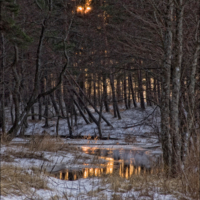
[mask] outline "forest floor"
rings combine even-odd
[[[159,141],[159,121],[160,123],[159,110],[156,108],[148,107],[145,111],[135,108],[128,110],[121,109],[122,120],[118,120],[108,113],[103,113],[113,127],[108,126],[102,121],[102,130],[103,140],[98,139],[98,132],[94,123],[87,125],[79,116],[77,125],[74,129],[73,133],[76,138],[72,139],[63,137],[68,135],[68,129],[66,120],[60,120],[59,130],[59,134],[62,138],[51,137],[55,134],[56,119],[53,119],[49,122],[50,128],[43,128],[44,121],[29,120],[29,126],[26,131],[26,135],[31,137],[20,138],[18,137],[9,142],[1,142],[1,200],[8,200],[35,199],[48,200],[77,199],[82,200],[86,199],[99,200],[114,199],[112,200],[131,199],[141,200],[152,199],[170,200],[177,199],[193,199],[181,192],[181,180],[166,178],[162,170],[162,166],[158,164],[162,155],[161,145]]]

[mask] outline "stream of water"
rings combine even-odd
[[[149,151],[145,150],[125,149],[111,149],[107,148],[85,147],[80,147],[84,153],[96,156],[99,160],[103,160],[107,162],[105,162],[94,166],[94,165],[83,163],[83,167],[76,169],[64,169],[53,173],[54,177],[64,180],[76,180],[82,178],[86,178],[96,176],[108,175],[115,174],[121,177],[127,178],[127,179],[134,175],[138,175],[147,174],[157,173],[160,169],[161,156],[154,157]]]

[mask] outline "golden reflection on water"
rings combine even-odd
[[[146,174],[148,170],[144,169],[145,168],[141,169],[141,166],[135,167],[133,164],[125,165],[123,160],[118,162],[118,165],[115,165],[115,163],[114,158],[113,160],[109,160],[105,165],[101,166],[98,168],[87,168],[87,167],[81,170],[77,171],[72,171],[74,170],[69,171],[69,170],[59,172],[59,179],[66,180],[76,180],[80,178],[86,178],[94,176],[96,177],[100,176],[104,174],[113,174],[115,173],[119,175],[120,177],[128,179],[129,178],[134,175],[137,175]],[[154,173],[152,168],[150,171],[149,169],[150,174]],[[157,172],[158,170],[159,169],[155,169],[154,172]],[[71,173],[71,176],[69,176],[69,173]]]
[[[68,171],[67,171],[65,176],[65,180],[68,180]]]
[[[118,174],[119,176],[127,179],[134,175],[148,174],[159,173],[159,169],[157,168],[146,169],[146,168],[139,166],[134,166],[134,160],[133,160],[128,163],[127,164],[124,160],[120,160],[116,161],[112,158],[107,157],[103,156],[97,156],[101,159],[103,159],[107,161],[107,163],[103,164],[102,165],[101,163],[99,167],[90,167],[89,164],[84,164],[86,167],[82,169],[78,170],[72,170],[60,171],[57,175],[56,177],[61,179],[68,180],[76,180],[80,178],[86,178],[94,176],[96,177],[100,176],[104,174]],[[94,155],[96,152],[97,148],[83,147],[82,146],[82,150],[86,153],[90,153]],[[108,151],[108,153],[112,153],[110,152]]]

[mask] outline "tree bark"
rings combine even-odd
[[[96,91],[96,75],[94,72],[93,77],[93,98],[94,106],[96,107],[97,106],[97,102]]]
[[[190,84],[189,85],[188,95],[189,99],[188,119],[187,121],[188,133],[186,136],[186,144],[184,150],[184,155],[187,156],[188,152],[189,142],[191,138],[192,134],[192,129],[194,126],[195,108],[195,88],[197,77],[196,79],[196,74],[198,65],[198,61],[200,57],[200,13],[199,16],[199,21],[198,19],[197,24],[196,39],[196,46],[193,58],[192,66],[190,75],[189,80]],[[199,97],[197,104],[199,103],[199,110],[200,108],[200,97],[198,93],[198,99]],[[198,88],[200,88],[199,85]],[[200,8],[199,9],[200,11]],[[200,73],[200,70],[199,71]],[[197,90],[198,92],[198,89]]]
[[[135,98],[135,95],[133,87],[132,79],[132,75],[130,72],[129,77],[129,83],[132,95],[132,98],[134,107],[138,107],[137,106]]]
[[[103,74],[103,93],[105,94],[104,99],[104,105],[107,113],[108,112],[110,111],[108,101],[107,87],[106,78],[106,74]]]
[[[126,76],[126,72],[124,69],[124,82],[123,80],[124,86],[124,101],[126,109],[128,109],[127,95],[127,85]]]
[[[111,74],[110,75],[110,82],[112,91],[113,103],[114,117],[118,117],[118,119],[121,119],[121,116],[119,110],[117,101],[115,92],[114,83],[114,77],[113,76],[115,75]]]
[[[176,8],[176,13],[177,19],[176,26],[176,30],[175,51],[175,63],[172,67],[172,97],[170,114],[171,120],[171,124],[170,131],[172,138],[172,169],[171,171],[174,176],[180,171],[181,165],[181,139],[179,129],[179,107],[180,87],[180,75],[182,62],[183,50],[183,46],[182,42],[183,38],[183,14],[184,8],[182,0],[177,0],[178,4]]]
[[[162,81],[161,112],[161,128],[162,146],[163,152],[164,168],[168,175],[171,169],[171,152],[170,135],[170,131],[169,133],[170,127],[170,119],[169,121],[170,113],[169,107],[170,95],[170,82],[171,70],[172,50],[172,22],[174,5],[173,4],[173,0],[168,0],[167,9],[166,20],[165,24],[166,28],[164,35],[164,62],[162,72]]]
[[[138,70],[138,82],[139,88],[138,88],[139,90],[140,100],[141,107],[144,111],[145,107],[144,97],[143,90],[142,81],[142,77],[141,70]]]
[[[5,44],[5,40],[4,35],[5,34],[1,33],[1,42],[2,46],[1,48],[2,56],[1,61],[2,59],[1,63],[0,78],[0,83],[2,80],[2,95],[0,94],[1,99],[0,102],[0,128],[2,129],[2,133],[4,137],[6,131],[5,126],[5,83],[4,72],[6,64],[6,57]],[[1,5],[0,8],[1,10]]]

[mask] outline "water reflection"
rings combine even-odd
[[[114,173],[122,177],[127,179],[134,175],[149,174],[151,174],[155,172],[158,172],[158,168],[149,168],[149,169],[142,166],[135,166],[132,164],[127,165],[123,160],[116,162],[114,160],[111,160],[105,164],[101,164],[101,166],[96,168],[88,167],[82,169],[76,170],[68,170],[70,169],[60,171],[54,174],[55,177],[60,179],[63,180],[76,180],[81,178],[96,177],[108,174],[114,174]]]
[[[101,162],[98,167],[90,166],[89,164],[85,164],[85,165],[86,166],[81,169],[72,169],[62,170],[54,174],[55,177],[64,180],[76,180],[80,178],[96,177],[99,176],[113,174],[119,175],[119,176],[127,179],[131,177],[132,176],[144,174],[148,174],[157,173],[161,169],[158,167],[153,167],[149,152],[145,151],[126,150],[108,149],[101,149],[95,148],[83,147],[82,150],[86,153],[99,156],[98,157],[98,159],[102,160],[106,160],[106,163],[102,164]]]

